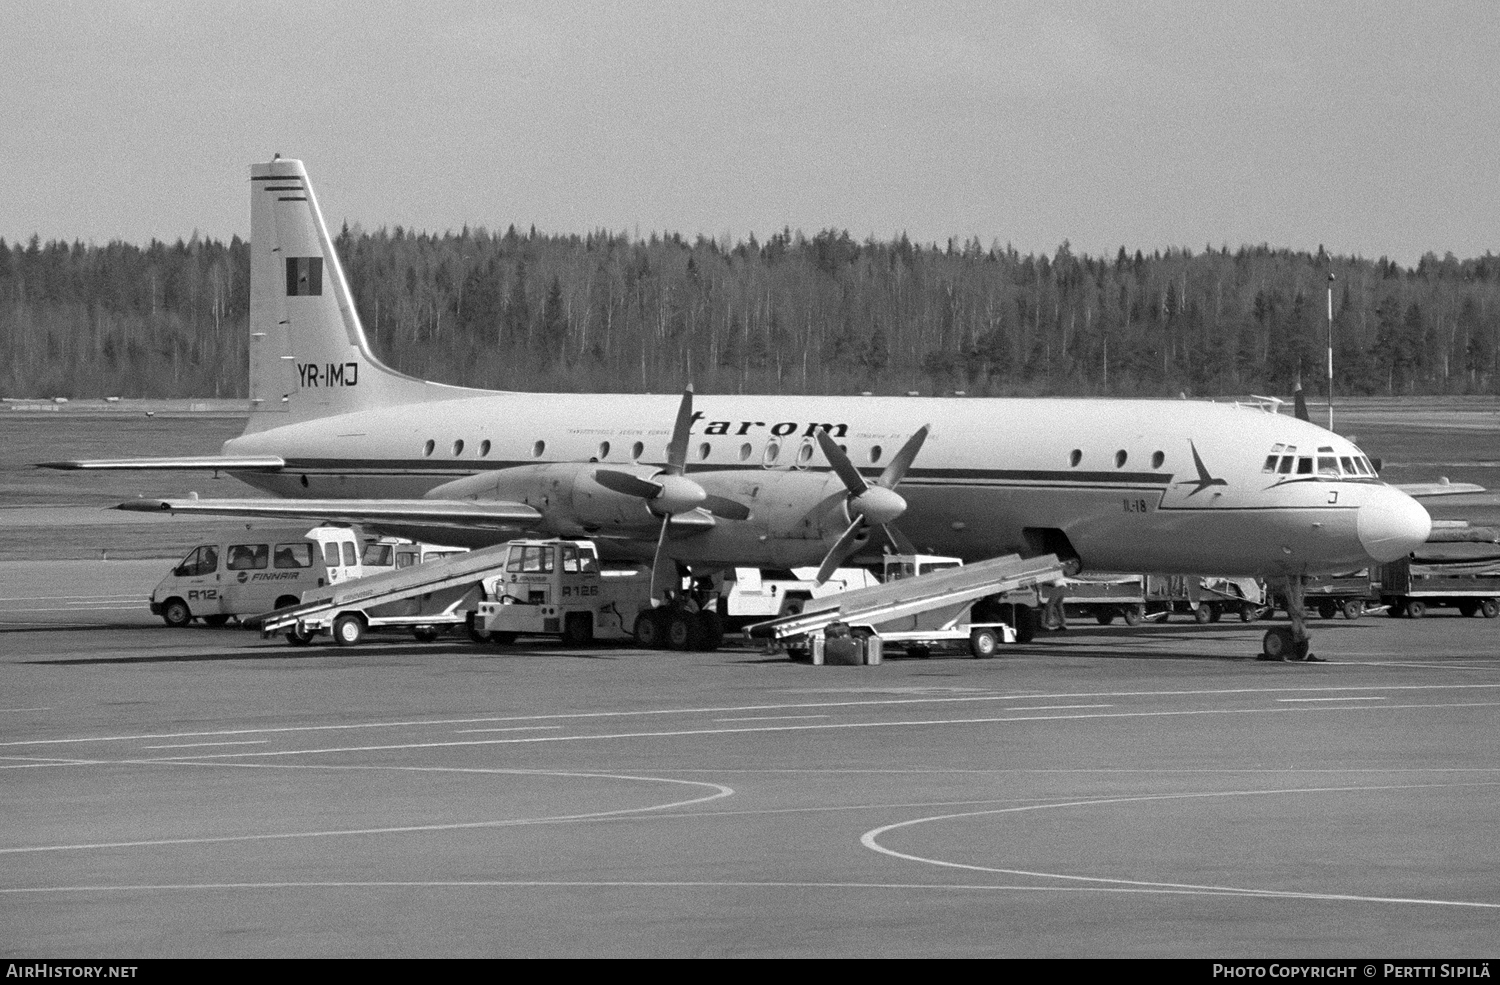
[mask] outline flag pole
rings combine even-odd
[[[1333,419],[1333,313],[1332,290],[1335,276],[1331,271],[1328,275],[1327,300],[1327,366],[1328,429],[1332,431],[1334,426]]]

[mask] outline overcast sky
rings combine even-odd
[[[761,238],[783,227],[938,241],[956,236],[1051,253],[1066,238],[1077,252],[1259,244],[1413,261],[1428,250],[1466,258],[1500,250],[1500,3],[1477,2],[1057,2],[605,2],[552,3],[94,2],[0,0],[0,145],[8,177],[0,187],[0,236],[135,241],[248,233],[248,165],[276,154],[304,159],[329,221],[440,230],[534,225],[543,232],[664,231]]]

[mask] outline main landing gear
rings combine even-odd
[[[1291,623],[1290,627],[1274,627],[1264,634],[1262,653],[1256,659],[1270,661],[1293,661],[1322,662],[1310,652],[1310,638],[1306,626],[1307,611],[1305,599],[1306,577],[1292,574],[1281,581],[1282,594],[1286,601],[1286,610]]]

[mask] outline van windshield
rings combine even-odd
[[[174,575],[181,577],[197,576],[214,573],[217,569],[218,561],[217,548],[211,545],[205,545],[197,548],[186,557],[174,570]]]

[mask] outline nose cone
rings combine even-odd
[[[1401,491],[1385,487],[1373,498],[1359,507],[1356,520],[1356,530],[1363,548],[1371,558],[1381,562],[1393,561],[1410,553],[1426,541],[1431,529],[1431,518],[1423,506]]]

